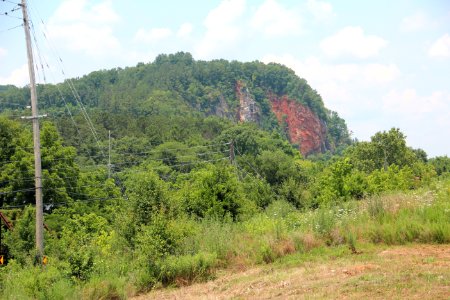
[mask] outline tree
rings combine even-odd
[[[44,199],[44,204],[55,204],[59,202],[66,202],[79,192],[77,188],[78,184],[79,169],[75,162],[76,150],[72,147],[67,147],[63,146],[62,141],[54,125],[48,122],[43,122],[41,132],[41,151]],[[19,131],[20,126],[10,123],[6,129],[15,134],[2,152],[5,158],[8,156],[9,161],[3,161],[0,171],[0,189],[4,194],[0,195],[0,199],[4,202],[10,205],[16,205],[31,204],[35,202],[34,193],[34,160],[31,131],[26,127]]]
[[[438,175],[441,175],[450,172],[450,158],[447,156],[440,156],[430,159],[429,163],[434,167]]]
[[[375,170],[380,169],[386,170],[391,165],[396,165],[401,168],[412,164],[418,160],[418,156],[406,145],[406,136],[397,128],[393,128],[388,131],[378,132],[372,137],[370,142],[360,142],[355,144],[347,149],[344,154],[347,157],[349,157],[355,167],[360,170],[369,173]]]
[[[406,136],[397,128],[392,128],[387,132],[385,131],[376,133],[371,139],[372,144],[374,149],[374,160],[376,169],[382,167],[386,170],[388,166],[394,164],[400,167],[406,166],[411,163],[415,160],[415,156],[411,150],[411,149],[406,146]]]
[[[251,213],[255,211],[256,205],[246,198],[241,186],[238,181],[235,171],[231,166],[219,165],[208,165],[203,168],[192,172],[191,171],[189,179],[183,186],[180,191],[180,198],[181,204],[185,211],[191,215],[201,218],[205,217],[222,219],[230,216],[233,220],[237,220],[243,215]]]
[[[131,173],[128,177],[125,183],[127,189],[126,194],[130,201],[131,205],[131,215],[136,225],[145,224],[149,224],[156,214],[163,213],[168,209],[167,190],[165,182],[159,179],[158,175],[150,171],[143,171],[139,172]]]

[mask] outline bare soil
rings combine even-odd
[[[308,260],[295,254],[288,256],[273,264],[254,267],[243,271],[229,270],[217,271],[217,279],[204,283],[197,283],[190,286],[178,288],[162,288],[134,298],[138,300],[151,299],[331,299],[450,299],[450,245],[410,245],[406,246],[377,246],[373,248],[364,249],[360,255],[351,254],[350,250],[342,255],[334,256],[318,256]]]

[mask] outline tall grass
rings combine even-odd
[[[269,263],[294,252],[307,252],[319,247],[347,244],[350,251],[355,253],[359,242],[383,243],[388,245],[411,243],[450,243],[450,181],[442,181],[430,190],[417,190],[406,193],[394,193],[376,196],[358,201],[350,201],[334,207],[321,208],[311,211],[298,211],[287,202],[275,201],[263,211],[244,221],[238,222],[211,219],[200,221],[192,220],[185,217],[169,222],[167,229],[176,241],[176,251],[151,262],[136,251],[119,250],[120,255],[109,255],[96,257],[94,269],[90,278],[82,282],[72,279],[65,263],[54,260],[45,268],[35,267],[30,261],[25,267],[12,260],[9,265],[0,269],[0,299],[124,299],[131,295],[159,286],[174,285],[183,285],[212,278],[217,268],[228,267],[245,268],[254,264]]]

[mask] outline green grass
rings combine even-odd
[[[101,248],[109,250],[95,254],[94,266],[89,278],[82,280],[72,278],[68,264],[51,257],[50,265],[42,269],[32,265],[31,261],[22,265],[12,259],[6,267],[0,268],[0,298],[5,299],[94,299],[105,298],[124,299],[131,295],[148,290],[156,286],[184,285],[213,278],[217,268],[249,267],[254,265],[272,263],[285,267],[321,261],[330,261],[347,256],[353,252],[359,252],[355,259],[362,261],[372,258],[372,248],[387,245],[400,245],[412,243],[443,244],[450,243],[450,181],[441,181],[430,189],[415,190],[404,193],[393,193],[356,201],[350,201],[334,207],[321,208],[311,211],[297,211],[287,202],[275,201],[267,209],[244,221],[238,223],[214,219],[199,221],[184,219],[170,221],[165,229],[174,241],[175,252],[152,260],[144,257],[132,249],[117,251],[115,244]],[[367,274],[358,280],[374,286],[382,284],[384,279],[378,275]],[[422,273],[422,278],[431,281],[438,280],[435,274]],[[397,289],[412,288],[401,281],[403,274],[398,278]],[[425,258],[424,264],[433,264],[433,258]]]

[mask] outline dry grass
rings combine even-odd
[[[218,279],[209,282],[171,290],[158,290],[135,298],[139,300],[150,299],[319,299],[327,298],[340,299],[450,299],[450,245],[411,245],[393,247],[379,246],[372,248],[365,248],[362,255],[356,255],[348,254],[335,256],[331,254],[325,255],[318,253],[314,259],[308,259],[297,255],[287,256],[278,263],[249,269],[238,273],[227,271],[218,274]]]

